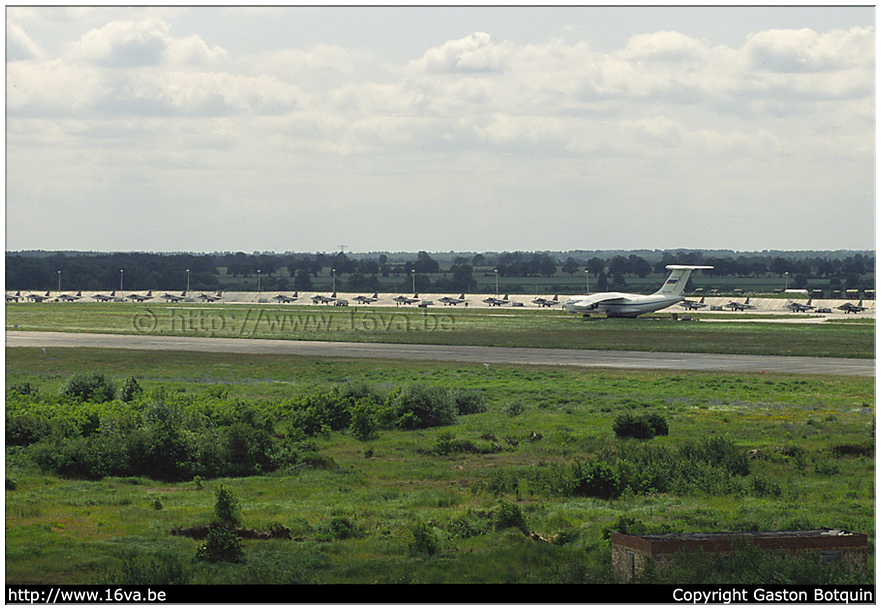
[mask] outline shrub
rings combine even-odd
[[[527,525],[526,520],[519,506],[511,502],[501,500],[493,513],[493,527],[497,530],[512,528],[516,529],[525,534],[529,534],[529,529]]]
[[[125,402],[131,402],[137,396],[143,392],[143,390],[134,377],[129,377],[124,380],[119,390],[118,394],[120,399]]]
[[[573,466],[573,476],[574,482],[573,493],[578,496],[593,497],[604,499],[610,499],[620,494],[620,479],[618,473],[609,465],[599,462],[590,462],[586,464],[577,461]]]
[[[6,422],[5,438],[7,445],[30,445],[49,435],[51,431],[51,425],[49,419],[42,415],[26,413],[19,415],[8,416]]]
[[[196,554],[196,559],[213,563],[221,562],[244,563],[244,547],[242,541],[233,529],[224,525],[210,527],[205,543],[198,548]]]
[[[363,533],[362,529],[357,526],[346,517],[336,516],[331,519],[323,528],[326,535],[332,539],[337,540],[342,540],[360,537]]]
[[[241,521],[241,506],[239,501],[233,492],[221,484],[216,491],[216,500],[214,510],[216,517],[219,521],[238,525]]]
[[[668,435],[668,425],[665,419],[658,414],[640,415],[623,414],[617,417],[613,424],[613,431],[618,437],[625,438],[650,439],[658,435]]]
[[[306,436],[316,436],[320,434],[326,434],[332,431],[344,430],[350,426],[351,416],[349,409],[349,401],[340,398],[338,394],[329,392],[311,396],[307,396],[300,399],[295,403],[295,410],[292,416],[295,426],[301,428]]]
[[[747,452],[736,445],[731,441],[722,437],[712,437],[705,440],[687,443],[682,446],[679,451],[682,458],[696,462],[702,462],[714,467],[719,467],[731,474],[744,476],[749,474],[749,463]]]
[[[364,442],[372,440],[378,437],[379,422],[374,405],[367,401],[361,399],[354,402],[350,410],[351,414],[350,432],[354,438]]]
[[[9,388],[10,393],[16,393],[23,396],[36,396],[38,393],[38,387],[34,385],[29,382],[22,382],[24,383],[14,384]]]
[[[610,541],[612,532],[617,532],[623,534],[629,534],[633,535],[650,533],[649,529],[644,522],[634,517],[624,515],[620,515],[610,524],[602,528],[602,540]]]
[[[457,388],[452,391],[452,396],[454,401],[457,414],[461,416],[486,412],[486,408],[487,410],[485,397],[480,391],[471,389]]]
[[[413,526],[412,531],[413,540],[410,544],[411,551],[418,553],[425,553],[429,555],[435,555],[440,549],[440,539],[435,529],[428,525],[420,522]]]
[[[482,511],[468,509],[465,514],[460,515],[452,519],[448,528],[449,533],[454,537],[464,539],[470,538],[484,534],[488,531],[490,520],[490,516]]]
[[[416,383],[405,388],[397,397],[395,402],[396,412],[398,417],[397,426],[403,429],[420,429],[454,424],[456,420],[456,405],[450,392],[444,388],[429,386],[423,383]]]
[[[62,396],[81,402],[108,402],[113,400],[115,394],[115,390],[111,380],[102,373],[78,373],[71,376],[62,388],[61,392]]]

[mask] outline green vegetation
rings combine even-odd
[[[58,290],[63,278],[63,290],[109,291],[119,289],[131,290],[140,290],[255,291],[303,291],[456,292],[497,292],[515,294],[580,294],[586,287],[588,273],[593,290],[654,291],[663,279],[667,263],[714,266],[691,281],[705,291],[771,293],[787,287],[817,291],[826,296],[844,295],[846,290],[874,290],[875,252],[780,252],[745,253],[677,250],[673,251],[544,252],[428,253],[361,254],[287,253],[160,254],[156,253],[73,253],[51,252],[6,253],[6,290]]]
[[[612,583],[607,532],[741,531],[833,527],[870,534],[870,565],[874,565],[874,379],[812,376],[600,371],[574,368],[315,359],[302,357],[62,349],[6,349],[6,580],[15,583],[322,583]],[[729,564],[713,564],[713,558],[645,576],[649,582],[758,582],[772,569],[776,582],[874,582],[874,571],[856,575],[817,572],[815,564],[778,564],[745,551]],[[648,422],[656,435],[649,439],[623,438],[615,432],[616,421]],[[78,385],[113,390],[113,396],[65,390],[76,376]],[[181,532],[208,527],[206,538],[194,538]]]
[[[147,306],[130,303],[44,303],[39,305],[9,302],[6,306],[6,330],[86,332],[214,337],[345,341],[554,348],[754,354],[873,358],[875,353],[874,318],[862,322],[810,324],[764,323],[756,320],[722,324],[676,322],[668,316],[647,316],[634,320],[595,318],[586,320],[564,312],[508,309],[502,312],[462,308],[409,309],[369,307],[347,308],[326,307],[188,303],[184,306],[159,303]],[[709,320],[713,314],[699,314]]]

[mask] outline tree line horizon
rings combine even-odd
[[[331,284],[342,291],[397,289],[403,290],[472,292],[505,277],[509,292],[527,291],[519,284],[511,284],[511,278],[531,278],[548,288],[568,288],[574,283],[583,287],[586,273],[596,290],[625,289],[627,280],[665,273],[667,264],[709,265],[714,268],[701,271],[710,278],[787,278],[787,287],[799,289],[862,290],[874,289],[875,253],[862,251],[824,251],[810,252],[783,251],[743,253],[695,250],[612,251],[445,253],[322,253],[231,252],[206,254],[192,253],[103,252],[6,252],[6,290],[125,290],[184,289],[203,291],[245,291],[257,289],[288,291],[324,290]]]

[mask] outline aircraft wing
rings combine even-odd
[[[586,296],[579,299],[570,301],[567,306],[576,308],[580,310],[594,309],[601,304],[607,304],[622,303],[626,301],[626,295],[619,293],[603,293],[599,294]]]

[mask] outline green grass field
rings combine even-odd
[[[237,478],[165,481],[159,476],[106,477],[98,480],[65,479],[35,467],[26,448],[6,446],[6,583],[85,583],[156,582],[174,568],[192,584],[577,583],[613,582],[604,531],[628,518],[648,531],[737,531],[836,527],[870,534],[870,566],[874,566],[874,379],[809,376],[595,371],[563,367],[501,366],[217,354],[59,349],[53,351],[6,349],[6,387],[31,383],[46,397],[56,396],[73,373],[99,371],[119,380],[134,375],[147,393],[164,392],[184,404],[221,404],[268,413],[282,402],[353,383],[364,383],[382,393],[415,383],[479,391],[486,401],[486,411],[459,417],[454,425],[418,430],[387,429],[365,442],[342,430],[308,439],[314,458],[308,467]],[[688,442],[716,436],[725,438],[756,455],[740,492],[636,493],[628,490],[610,499],[553,494],[542,484],[551,474],[576,462],[647,447],[674,449]],[[172,529],[211,522],[216,490],[223,483],[241,500],[244,526],[254,528],[289,527],[293,540],[246,540],[244,563],[194,562],[199,541],[171,534]],[[669,434],[647,441],[617,440],[611,426],[618,414],[660,413],[669,423]],[[505,506],[517,507],[529,533],[493,521]],[[856,582],[874,583],[874,568]],[[748,491],[759,484],[771,487],[771,492]]]
[[[634,320],[595,318],[585,319],[560,311],[463,309],[445,308],[428,309],[363,307],[353,308],[217,304],[49,303],[39,304],[6,304],[6,328],[20,330],[234,337],[462,345],[753,354],[872,358],[875,352],[874,319],[817,324],[749,321],[746,317],[731,323],[676,322],[668,316],[643,316]],[[696,317],[710,319],[714,314],[702,314]]]

